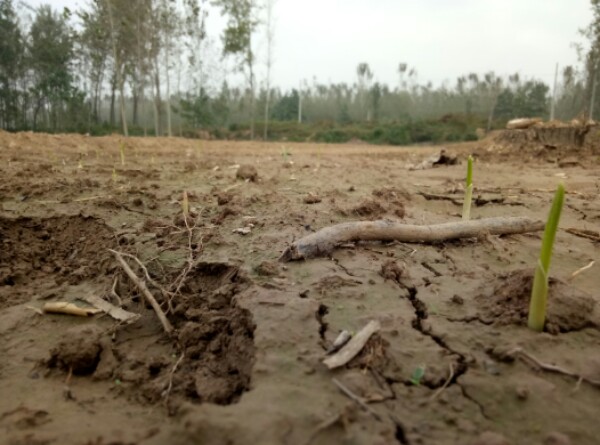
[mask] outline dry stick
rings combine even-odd
[[[593,231],[576,229],[577,228],[568,228],[564,230],[566,231],[566,232],[576,236],[588,239],[595,241],[600,242],[600,235]]]
[[[113,253],[125,272],[142,293],[146,299],[150,304],[157,315],[166,333],[170,335],[173,330],[172,326],[152,294],[148,289],[144,281],[139,278],[132,270],[123,258],[120,253],[111,249],[107,249]]]
[[[349,241],[368,240],[411,242],[418,242],[423,243],[444,241],[461,238],[471,238],[486,234],[499,235],[516,234],[539,231],[544,228],[544,222],[522,217],[507,218],[499,217],[465,221],[461,221],[429,225],[410,225],[388,220],[348,222],[324,228],[296,241],[284,251],[279,260],[284,262],[314,257],[330,253],[338,245]]]
[[[454,371],[452,363],[450,363],[449,366],[450,373],[448,378],[445,382],[442,387],[437,390],[429,399],[430,404],[432,402],[447,388],[454,376]]]
[[[181,355],[171,370],[169,376],[169,381],[168,386],[162,394],[165,399],[166,403],[167,402],[172,388],[173,382],[173,378],[176,371],[181,362],[184,358],[186,353],[182,353]]]
[[[152,279],[145,265],[135,256],[131,254],[125,253],[120,254],[131,259],[135,261],[140,267],[144,273],[145,276],[149,283],[151,284],[162,292],[164,297],[167,298],[173,295],[165,289],[158,283]]]
[[[530,354],[526,352],[521,348],[516,348],[506,354],[509,356],[514,356],[516,355],[543,370],[546,371],[560,374],[575,378],[579,381],[588,382],[590,385],[600,387],[600,380],[596,380],[588,378],[574,372],[565,369],[558,366],[541,362],[540,360]]]
[[[594,266],[595,262],[596,261],[592,261],[587,265],[585,266],[580,268],[572,273],[568,280],[570,280],[574,278],[580,274],[581,273],[592,268]]]
[[[361,397],[357,395],[335,378],[333,378],[332,381],[344,394],[356,403],[362,408],[371,414],[375,419],[380,421],[382,420],[380,416],[373,409],[369,407]]]
[[[118,303],[119,307],[122,307],[123,303],[121,298],[118,294],[116,290],[116,288],[118,284],[118,276],[117,274],[114,278],[113,285],[110,294],[113,298],[115,298]]]
[[[344,365],[351,361],[364,347],[372,335],[380,330],[380,323],[376,320],[372,320],[347,342],[339,351],[322,361],[330,370]]]

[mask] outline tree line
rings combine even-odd
[[[380,123],[384,125],[462,116],[490,129],[511,118],[535,116],[568,120],[584,113],[591,117],[599,111],[595,98],[597,73],[600,66],[600,0],[592,0],[592,23],[581,32],[591,44],[589,50],[580,49],[582,67],[566,66],[559,71],[555,85],[518,75],[502,76],[495,73],[469,73],[437,86],[419,80],[417,68],[402,62],[397,63],[397,83],[393,85],[378,82],[368,62],[358,62],[353,83],[322,83],[317,79],[303,80],[296,89],[284,90],[272,84],[273,49],[276,36],[274,25],[275,0],[138,0],[92,0],[75,10],[58,11],[47,5],[17,13],[14,0],[0,0],[0,129],[103,134],[119,130],[122,134],[193,135],[202,130],[245,128],[245,137],[277,138],[277,132],[269,130],[279,122],[321,123],[326,122],[343,125]],[[208,36],[206,24],[214,14],[222,15],[226,23],[219,36]],[[232,73],[210,69],[210,61],[230,61]]]

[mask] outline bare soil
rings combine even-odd
[[[417,171],[408,168],[439,152],[441,147],[396,148],[353,145],[227,142],[35,134],[0,134],[0,443],[5,444],[317,444],[597,444],[599,435],[600,379],[600,281],[597,264],[573,277],[574,272],[600,257],[600,162],[596,146],[570,147],[560,140],[556,143],[504,135],[473,143],[445,146],[446,153],[460,162]],[[288,263],[276,261],[289,243],[320,228],[349,220],[390,218],[413,224],[441,223],[460,219],[466,155],[476,155],[473,217],[526,216],[545,220],[557,181],[565,181],[567,196],[553,257],[548,321],[543,334],[526,329],[531,273],[537,259],[542,234],[488,236],[430,245],[368,242],[341,246],[328,257]],[[136,322],[123,326],[105,314],[84,318],[38,312],[45,302],[64,301],[85,305],[80,299],[92,293],[141,316]],[[375,318],[383,327],[348,365],[331,372],[321,362],[341,330],[356,332]],[[137,256],[148,272],[126,255],[127,262],[155,295],[176,333],[166,335],[154,311],[124,273],[109,249]],[[516,348],[574,375],[541,370],[533,362],[505,355]],[[334,378],[370,407],[370,412],[339,390]],[[189,216],[182,217],[183,191],[189,199]],[[123,164],[119,148],[125,144]]]

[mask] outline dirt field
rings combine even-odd
[[[120,138],[0,133],[0,444],[37,444],[412,444],[597,444],[599,435],[600,379],[600,263],[572,278],[573,272],[600,258],[600,160],[591,150],[499,146],[491,140],[446,147],[462,164],[413,171],[406,168],[440,151],[440,147],[399,148],[370,146],[194,141],[175,139],[127,139],[121,164]],[[490,236],[428,245],[374,242],[343,245],[328,257],[285,263],[276,261],[289,243],[325,226],[345,221],[390,218],[417,225],[460,220],[466,155],[476,154],[473,217],[524,216],[545,220],[557,181],[564,180],[567,195],[551,269],[552,281],[547,332],[537,334],[525,328],[531,273],[538,256],[541,234]],[[52,301],[75,302],[93,294],[142,316],[127,326],[106,315],[85,318],[41,313],[35,310]],[[381,329],[348,365],[331,372],[321,362],[340,330],[357,332],[371,320],[379,320]],[[134,255],[146,266],[152,281],[145,280],[176,331],[170,337],[108,248]],[[573,376],[540,369],[523,355],[506,354],[517,347],[546,364],[556,364]],[[254,165],[258,174],[255,182],[235,179],[238,165]],[[184,189],[188,195],[191,214],[186,227],[181,204]],[[124,258],[141,279],[145,273],[131,257]],[[362,403],[352,399],[334,384],[334,377]]]

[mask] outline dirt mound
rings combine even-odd
[[[68,331],[58,345],[52,349],[48,366],[83,374],[93,372],[96,380],[118,380],[121,391],[131,394],[139,402],[152,404],[168,399],[171,412],[175,412],[184,400],[201,403],[206,402],[225,405],[235,402],[249,387],[254,357],[253,333],[255,328],[251,314],[237,305],[234,296],[249,285],[237,268],[225,263],[200,263],[190,273],[180,295],[174,298],[172,313],[168,315],[176,329],[177,335],[174,343],[164,341],[164,335],[157,330],[154,315],[150,311],[144,319],[153,325],[141,326],[142,332],[126,333],[112,345],[108,338],[95,331],[87,332],[91,327],[82,327],[85,334]]]
[[[482,307],[480,317],[488,322],[503,325],[516,324],[526,326],[533,281],[533,270],[528,269],[515,271],[499,276],[492,286],[491,292],[487,290],[477,298]],[[545,331],[553,333],[569,332],[579,330],[594,324],[591,318],[594,309],[595,301],[588,295],[555,278],[550,278],[547,312]]]
[[[401,218],[405,217],[405,210],[404,201],[410,199],[410,195],[406,192],[397,188],[381,188],[373,191],[372,194],[375,199],[365,199],[360,204],[348,209],[339,209],[341,215],[373,219],[377,219],[389,214]]]
[[[32,289],[39,292],[66,283],[75,285],[86,279],[105,275],[110,268],[112,259],[107,249],[115,244],[112,230],[100,220],[77,215],[42,219],[36,218],[20,218],[16,219],[0,218],[0,308],[15,305],[31,298]]]

